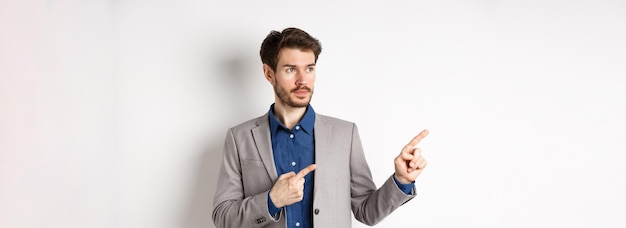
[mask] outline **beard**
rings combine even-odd
[[[282,87],[277,83],[275,83],[274,89],[275,93],[280,100],[287,105],[293,107],[299,108],[308,106],[311,100],[313,92],[313,89],[310,88],[306,86],[301,86],[294,89],[290,91]],[[304,90],[302,89],[309,91],[310,93],[308,97],[303,100],[295,100],[289,95],[293,92],[294,92],[298,90]]]

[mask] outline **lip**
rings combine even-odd
[[[299,97],[303,97],[309,94],[310,92],[308,90],[304,89],[300,90],[298,90],[294,91],[294,94]]]

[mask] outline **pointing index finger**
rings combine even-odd
[[[309,173],[315,170],[316,168],[316,164],[312,164],[308,166],[307,166],[297,173],[296,177],[299,178],[303,178]]]
[[[413,138],[407,146],[406,149],[412,149],[416,147],[419,142],[429,134],[429,132],[426,128],[425,130],[421,131],[418,135]]]

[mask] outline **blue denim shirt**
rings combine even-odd
[[[270,130],[273,154],[278,176],[292,171],[297,173],[304,168],[314,163],[315,159],[314,152],[314,137],[313,130],[315,119],[315,113],[312,107],[309,105],[302,119],[291,129],[287,128],[277,120],[273,113],[274,105],[271,105],[269,113]],[[303,200],[295,204],[284,207],[288,227],[307,228],[312,227],[312,215],[314,172],[305,175],[304,193]],[[271,215],[274,215],[280,211],[269,198],[268,208]]]

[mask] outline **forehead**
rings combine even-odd
[[[295,48],[284,48],[279,51],[278,56],[278,67],[281,67],[286,64],[291,65],[300,65],[304,66],[314,64],[315,62],[315,56],[312,50],[303,50]]]

